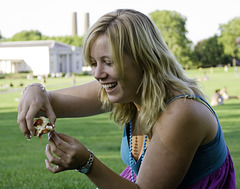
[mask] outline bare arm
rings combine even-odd
[[[99,160],[96,158],[95,158],[92,170],[88,175],[87,173],[88,178],[99,188],[106,189],[129,189],[139,189],[138,185],[124,178],[123,178],[118,174],[114,172],[105,165]]]
[[[100,84],[96,81],[94,81],[89,83],[78,86],[53,91],[49,92],[49,96],[50,102],[57,117],[78,117],[94,115],[96,114],[103,113],[103,111],[101,108],[101,103],[99,100],[99,96]]]
[[[102,113],[101,104],[98,97],[100,85],[97,81],[95,81],[79,86],[64,89],[47,92],[42,91],[41,87],[34,85],[26,88],[26,89],[21,97],[18,107],[18,116],[17,121],[20,128],[23,134],[30,140],[30,135],[34,135],[35,131],[33,127],[33,120],[35,116],[43,115],[49,118],[49,121],[53,124],[55,123],[56,117],[66,117],[87,116]]]

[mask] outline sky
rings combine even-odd
[[[240,0],[144,0],[146,1],[140,0],[0,0],[0,31],[3,37],[8,38],[12,37],[15,34],[24,30],[39,30],[43,35],[50,36],[64,36],[72,34],[72,13],[77,12],[78,35],[82,36],[84,31],[84,17],[85,13],[89,13],[90,19],[90,26],[97,21],[98,18],[107,13],[120,8],[129,8],[137,10],[147,15],[157,10],[163,10],[176,11],[187,18],[186,25],[186,29],[188,30],[187,37],[195,44],[199,41],[213,36],[215,34],[219,34],[219,28],[220,24],[225,24],[236,17],[240,17]]]

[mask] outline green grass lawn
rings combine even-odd
[[[0,79],[0,86],[6,86],[13,82],[14,88],[5,88],[0,89],[0,174],[0,188],[38,189],[43,188],[59,189],[66,188],[96,188],[85,176],[75,171],[66,171],[61,173],[55,174],[50,173],[45,167],[44,159],[46,158],[45,153],[45,147],[47,143],[47,136],[43,136],[41,142],[35,137],[28,141],[25,138],[18,127],[16,120],[17,118],[17,107],[22,89],[24,88],[18,85],[23,82],[24,86],[34,82],[40,82],[36,79],[32,80],[28,80],[24,78],[17,77],[17,78]],[[56,123],[56,130],[72,136],[78,139],[94,152],[96,156],[117,173],[121,173],[125,166],[120,157],[120,146],[122,134],[122,129],[109,119],[108,113],[91,117],[68,119],[58,119]],[[240,161],[240,100],[227,100],[222,106],[214,107],[219,117],[222,126],[226,141],[232,155],[235,167],[236,173],[237,188],[240,188],[240,169],[239,165]],[[200,82],[204,91],[210,97],[213,92],[218,88],[227,87],[228,91],[231,95],[240,95],[240,76],[235,78],[234,70],[232,69],[225,73],[222,68],[215,68],[212,74],[208,68],[201,71],[197,70],[186,71],[189,76],[199,78],[203,77],[205,71],[209,77],[209,81]],[[46,89],[51,90],[66,87],[71,87],[72,83],[70,78],[47,78]],[[76,79],[76,84],[81,84],[94,79],[90,76],[78,76]],[[63,125],[69,125],[66,127]]]

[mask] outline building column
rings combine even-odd
[[[66,70],[67,68],[66,72],[68,73],[71,73],[70,60],[70,54],[67,54],[66,57]]]
[[[59,61],[59,55],[60,54],[56,53],[55,57],[56,55],[54,65],[54,70],[52,70],[56,73],[59,73],[59,66],[60,62]]]

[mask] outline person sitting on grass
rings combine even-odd
[[[219,92],[221,96],[222,96],[224,100],[233,99],[240,99],[240,96],[233,96],[228,94],[226,87],[222,88]]]
[[[222,105],[224,101],[224,99],[220,92],[220,89],[217,89],[213,95],[211,97],[211,105],[213,106]]]
[[[86,84],[48,92],[41,86],[37,84],[28,86],[23,93],[18,108],[18,124],[23,134],[29,139],[34,134],[33,121],[34,116],[46,115],[53,125],[59,117],[76,117],[96,115],[105,112],[111,112],[111,117],[117,124],[124,125],[121,149],[121,156],[126,165],[126,169],[119,175],[105,165],[89,150],[79,141],[68,135],[54,131],[49,134],[49,143],[46,147],[46,167],[50,172],[55,173],[75,169],[84,174],[99,188],[116,189],[120,188],[153,189],[180,188],[197,189],[210,188],[214,189],[229,188],[236,188],[234,167],[217,115],[205,99],[204,95],[199,88],[196,80],[191,79],[186,76],[182,67],[170,52],[159,31],[149,17],[135,10],[121,9],[103,15],[90,29],[84,38],[83,49],[84,60],[92,67],[92,73],[96,80]]]

